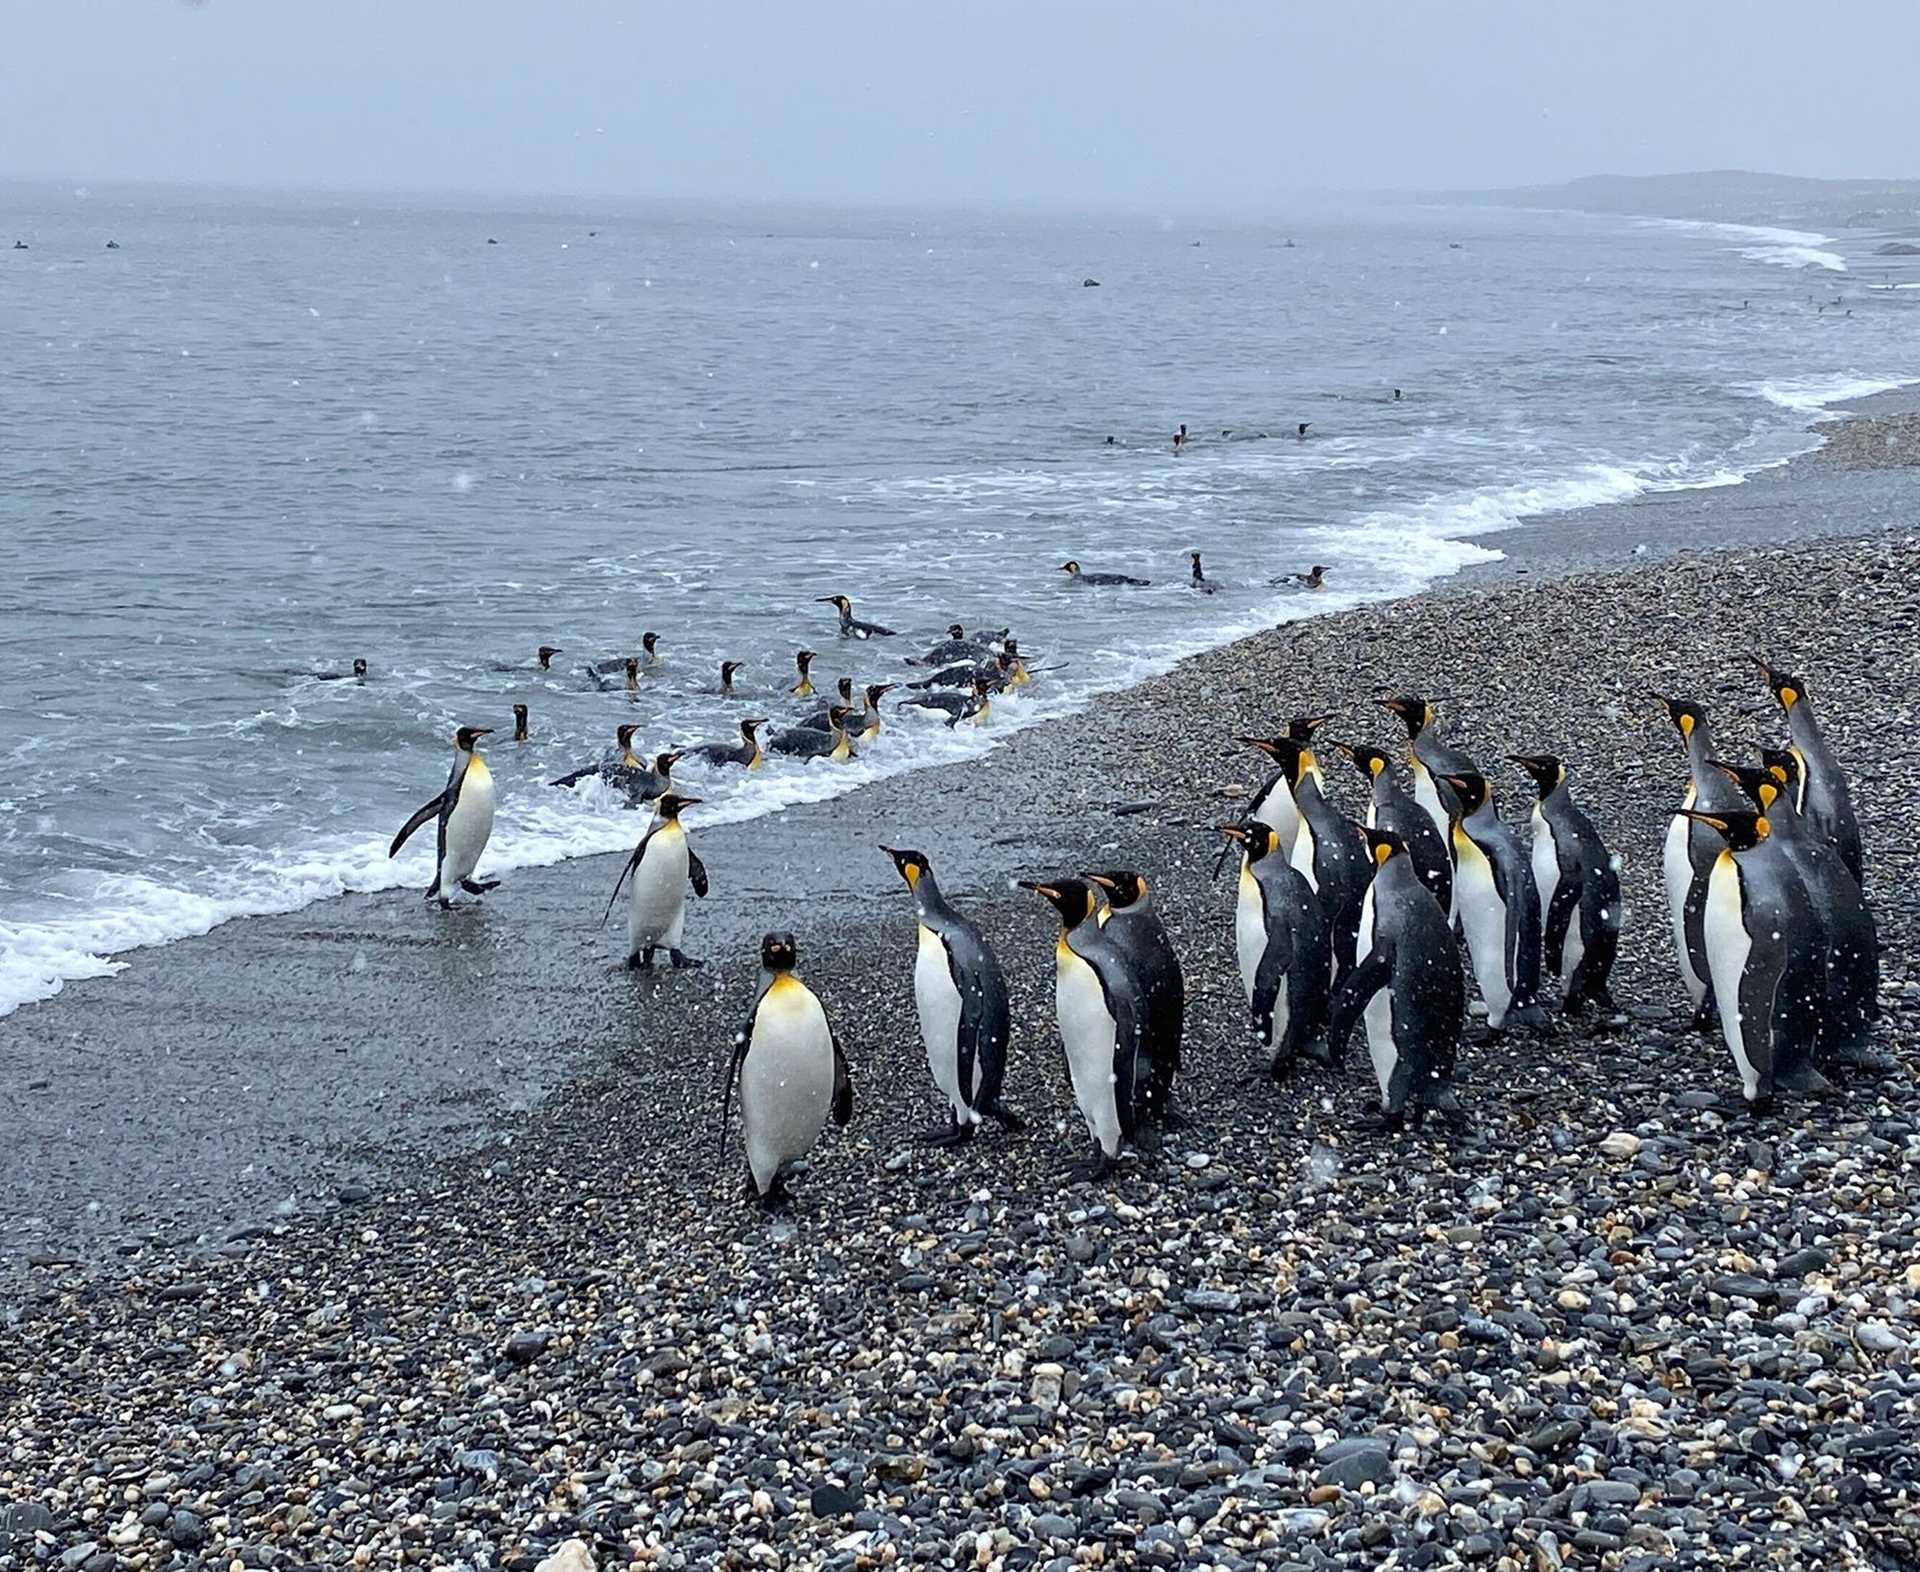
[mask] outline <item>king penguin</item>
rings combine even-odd
[[[1148,1067],[1142,1029],[1146,1001],[1131,967],[1115,943],[1093,919],[1096,903],[1092,887],[1086,880],[1069,877],[1048,882],[1020,881],[1020,886],[1042,896],[1054,905],[1063,923],[1056,944],[1056,1012],[1075,1098],[1094,1146],[1085,1177],[1103,1178],[1117,1158],[1122,1140],[1142,1128],[1147,1112]]]
[[[1563,1006],[1570,1015],[1591,1004],[1610,1013],[1614,1007],[1608,988],[1622,924],[1621,891],[1616,859],[1608,851],[1588,816],[1574,803],[1567,785],[1567,769],[1556,756],[1514,756],[1509,757],[1532,777],[1540,794],[1532,810],[1532,870],[1542,922],[1542,970],[1563,989]]]
[[[1149,1111],[1164,1121],[1171,1120],[1172,1085],[1181,1067],[1185,1008],[1185,984],[1179,957],[1153,901],[1146,876],[1130,869],[1088,873],[1085,878],[1107,898],[1107,908],[1097,915],[1104,933],[1119,947],[1139,980],[1145,1001],[1144,1035],[1149,1067],[1147,1090]]]
[[[1436,781],[1450,787],[1462,814],[1453,827],[1455,904],[1491,1028],[1544,1025],[1546,1016],[1539,1003],[1542,951],[1540,910],[1529,857],[1512,830],[1499,818],[1488,782],[1476,772],[1438,776]]]
[[[1721,839],[1712,829],[1687,817],[1687,809],[1717,811],[1740,808],[1741,794],[1710,762],[1713,752],[1709,723],[1704,708],[1690,701],[1655,694],[1681,737],[1687,754],[1689,777],[1681,808],[1670,821],[1663,847],[1663,874],[1679,967],[1694,1011],[1692,1024],[1695,1030],[1707,1030],[1714,1020],[1715,1004],[1706,956],[1703,924],[1708,883],[1721,849]]]
[[[1279,838],[1282,854],[1290,857],[1298,834],[1299,811],[1287,768],[1276,767],[1249,802],[1243,819],[1263,822],[1274,828]],[[1297,715],[1288,724],[1286,736],[1304,746],[1329,717]],[[1242,737],[1236,741],[1266,753],[1261,739]],[[1220,861],[1216,863],[1216,877],[1231,846],[1223,846]],[[1318,774],[1316,760],[1313,767]]]
[[[1792,744],[1802,758],[1800,792],[1796,807],[1809,827],[1832,843],[1853,878],[1864,887],[1864,867],[1862,841],[1846,777],[1828,748],[1815,717],[1805,683],[1755,656],[1775,697],[1786,714]]]
[[[1275,760],[1289,780],[1300,817],[1290,861],[1314,889],[1330,926],[1332,984],[1337,987],[1352,967],[1361,904],[1372,870],[1360,828],[1342,815],[1324,795],[1318,763],[1308,746],[1290,737],[1246,740]]]
[[[1453,865],[1448,838],[1439,833],[1426,810],[1401,788],[1394,776],[1390,757],[1384,750],[1362,745],[1335,744],[1351,759],[1369,785],[1369,800],[1364,822],[1367,827],[1387,828],[1401,837],[1418,873],[1445,910],[1451,912],[1453,903]]]
[[[883,847],[910,890],[916,907],[918,939],[913,991],[932,1078],[949,1105],[949,1122],[926,1135],[928,1145],[956,1145],[971,1138],[983,1118],[991,1116],[1009,1131],[1023,1126],[1001,1101],[1010,1028],[1009,992],[998,958],[976,925],[951,907],[939,889],[928,860],[920,851]]]
[[[761,944],[762,978],[753,1008],[736,1035],[723,1091],[721,1149],[724,1158],[727,1114],[737,1080],[751,1192],[766,1207],[786,1200],[784,1169],[811,1150],[830,1116],[840,1126],[852,1119],[853,1097],[847,1062],[818,997],[796,976],[797,948],[791,933],[765,934]]]
[[[699,857],[691,850],[679,813],[701,801],[669,791],[656,802],[655,816],[625,864],[611,895],[603,925],[628,878],[632,878],[628,927],[628,953],[624,964],[629,970],[652,969],[655,950],[666,947],[674,969],[698,967],[701,963],[681,951],[685,917],[686,888],[690,882],[696,895],[706,897],[709,887],[707,872]]]
[[[1415,800],[1426,810],[1440,835],[1451,844],[1451,822],[1458,810],[1440,776],[1457,773],[1481,773],[1477,764],[1465,754],[1442,741],[1437,734],[1435,713],[1432,703],[1422,696],[1410,695],[1381,699],[1380,704],[1400,717],[1408,731],[1408,759],[1413,780]],[[1450,908],[1450,916],[1458,914],[1456,908]]]
[[[1316,895],[1280,847],[1278,833],[1269,825],[1253,820],[1216,827],[1243,851],[1236,907],[1236,945],[1239,970],[1256,1035],[1269,1052],[1269,1070],[1278,1081],[1302,1051],[1324,1059],[1325,1048],[1311,1049],[1325,1023],[1330,977],[1330,948],[1327,922]]]
[[[1467,1008],[1457,941],[1447,916],[1414,867],[1401,838],[1389,829],[1369,828],[1364,831],[1375,873],[1364,898],[1354,971],[1333,1001],[1328,1030],[1329,1049],[1337,1062],[1357,1020],[1364,1019],[1384,1125],[1396,1129],[1411,1107],[1416,1129],[1431,1108],[1458,1129],[1467,1123],[1451,1087]]]
[[[476,897],[497,888],[499,881],[476,881],[471,877],[489,840],[495,812],[496,793],[490,770],[477,752],[477,739],[492,732],[492,727],[460,727],[454,735],[455,759],[444,790],[412,815],[400,829],[390,845],[389,857],[394,857],[409,838],[431,818],[439,820],[435,879],[426,891],[426,899],[438,898],[443,909],[451,906],[450,894],[455,885]]]
[[[1686,808],[1686,817],[1718,833],[1724,842],[1711,870],[1704,920],[1705,943],[1724,1038],[1740,1076],[1744,1098],[1750,1107],[1767,1104],[1777,1089],[1815,1092],[1827,1084],[1814,1066],[1813,1054],[1824,990],[1821,958],[1811,905],[1803,883],[1778,846],[1771,843],[1769,820],[1751,809],[1710,811]]]

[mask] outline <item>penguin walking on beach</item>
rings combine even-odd
[[[1532,835],[1531,865],[1541,918],[1543,974],[1555,980],[1563,991],[1563,1008],[1572,1015],[1590,1004],[1610,1013],[1614,1007],[1608,986],[1623,920],[1617,860],[1609,853],[1588,816],[1574,803],[1567,785],[1567,769],[1556,756],[1508,756],[1533,779],[1540,793],[1531,813]]]
[[[1364,1019],[1370,1057],[1380,1095],[1380,1120],[1387,1128],[1397,1128],[1409,1112],[1417,1129],[1431,1109],[1456,1129],[1468,1124],[1452,1086],[1466,1014],[1466,997],[1458,946],[1450,920],[1416,870],[1401,838],[1389,829],[1374,827],[1363,830],[1375,872],[1364,899],[1354,970],[1333,1000],[1328,1029],[1329,1049],[1337,1062],[1356,1022]]]
[[[1120,949],[1138,978],[1145,1003],[1143,1030],[1148,1062],[1148,1110],[1164,1122],[1172,1121],[1172,1088],[1182,1064],[1185,1008],[1185,981],[1177,952],[1155,906],[1146,876],[1130,869],[1088,873],[1084,876],[1106,898],[1107,904],[1096,916],[1104,932]]]
[[[1106,1176],[1119,1153],[1121,1142],[1142,1130],[1148,1114],[1149,1067],[1144,1037],[1145,998],[1136,976],[1121,950],[1094,919],[1096,900],[1092,886],[1084,879],[1069,877],[1051,881],[1020,881],[1020,887],[1041,895],[1054,906],[1063,924],[1056,945],[1056,1013],[1075,1099],[1094,1147],[1085,1175],[1093,1180]]]
[[[687,886],[703,899],[710,890],[707,871],[690,844],[679,814],[701,800],[668,792],[656,802],[655,816],[625,864],[612,893],[602,921],[603,927],[623,886],[631,878],[627,955],[623,966],[631,970],[652,970],[656,949],[665,948],[674,969],[696,968],[703,963],[682,952]]]
[[[1849,873],[1864,888],[1864,866],[1862,841],[1846,777],[1823,738],[1804,681],[1772,667],[1763,657],[1752,657],[1765,673],[1768,685],[1787,717],[1792,746],[1801,755],[1800,792],[1796,805],[1807,826],[1833,844]]]
[[[390,844],[389,859],[396,855],[409,838],[428,821],[438,819],[436,874],[424,898],[438,898],[443,909],[451,906],[451,892],[456,886],[475,897],[497,889],[499,880],[475,881],[472,876],[489,839],[495,816],[496,794],[491,772],[477,751],[478,739],[493,732],[491,727],[459,727],[454,735],[455,758],[444,790],[418,810],[402,826]]]
[[[1689,817],[1686,810],[1731,811],[1743,806],[1740,791],[1712,765],[1713,748],[1708,718],[1703,708],[1694,702],[1655,694],[1682,739],[1687,755],[1689,776],[1681,808],[1670,821],[1663,845],[1663,877],[1680,971],[1693,1009],[1692,1028],[1704,1031],[1712,1025],[1716,1007],[1704,939],[1704,914],[1710,877],[1722,847],[1722,838],[1708,826]]]
[[[1452,845],[1452,821],[1461,809],[1440,777],[1456,773],[1480,774],[1479,766],[1465,753],[1446,744],[1437,733],[1435,709],[1429,700],[1416,694],[1380,699],[1380,704],[1400,717],[1408,731],[1408,757],[1415,801],[1428,813],[1441,837]],[[1449,916],[1457,916],[1457,908],[1450,908]]]
[[[1290,860],[1312,886],[1328,919],[1331,949],[1331,982],[1337,987],[1353,966],[1362,899],[1373,872],[1359,827],[1349,820],[1324,796],[1322,774],[1310,747],[1290,736],[1263,739],[1241,738],[1273,759],[1288,778],[1300,818]]]
[[[996,953],[975,925],[946,902],[927,859],[920,851],[884,847],[913,897],[917,914],[918,944],[914,973],[915,1002],[932,1078],[949,1105],[949,1122],[922,1138],[933,1146],[957,1145],[970,1139],[983,1119],[990,1116],[1011,1132],[1024,1125],[1003,1103],[1002,1095],[1010,1030],[1009,991]]]
[[[1762,749],[1762,769],[1717,764],[1745,792],[1769,824],[1769,841],[1778,845],[1801,879],[1825,942],[1824,1004],[1816,1030],[1816,1060],[1819,1064],[1878,1070],[1890,1069],[1891,1062],[1871,1047],[1872,1026],[1878,1021],[1879,949],[1877,926],[1860,887],[1830,841],[1807,826],[1795,804],[1799,755],[1792,749]]]
[[[1243,851],[1236,906],[1236,953],[1254,1032],[1269,1051],[1269,1073],[1278,1081],[1302,1051],[1324,1060],[1325,1044],[1313,1048],[1326,1021],[1331,971],[1330,939],[1327,921],[1314,891],[1287,858],[1274,828],[1256,820],[1216,827]]]
[[[1812,1093],[1828,1085],[1813,1063],[1819,1016],[1824,1000],[1823,958],[1812,907],[1803,882],[1771,835],[1769,820],[1750,808],[1734,810],[1683,809],[1686,818],[1716,832],[1724,842],[1710,873],[1704,920],[1705,944],[1723,1036],[1739,1074],[1745,1101],[1751,1108],[1767,1105],[1777,1089]]]
[[[790,1164],[810,1152],[830,1118],[843,1127],[853,1116],[853,1096],[848,1065],[819,998],[796,976],[797,946],[791,933],[766,933],[761,942],[762,977],[753,1008],[734,1038],[722,1099],[721,1150],[723,1160],[727,1143],[727,1117],[737,1082],[750,1193],[766,1208],[786,1201],[785,1172]]]
[[[1449,838],[1441,834],[1424,808],[1402,789],[1393,774],[1391,757],[1383,750],[1363,745],[1336,744],[1352,761],[1369,785],[1369,800],[1364,819],[1365,826],[1389,829],[1401,837],[1417,872],[1445,910],[1452,911],[1454,872]]]
[[[1476,772],[1437,777],[1451,790],[1461,809],[1452,834],[1455,866],[1455,905],[1466,940],[1470,962],[1488,1010],[1488,1025],[1496,1031],[1511,1025],[1533,1027],[1544,1025],[1547,1017],[1539,1002],[1542,955],[1541,915],[1529,855],[1511,829],[1499,817],[1488,782]]]

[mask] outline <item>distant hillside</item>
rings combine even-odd
[[[1908,232],[1920,231],[1920,180],[1826,180],[1743,171],[1714,171],[1660,176],[1590,176],[1558,184],[1450,194],[1459,201],[1484,204],[1565,208],[1597,212],[1616,212],[1761,225],[1823,229],[1859,228]]]

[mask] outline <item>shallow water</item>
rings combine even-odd
[[[1471,536],[1527,516],[1674,487],[1728,484],[1807,447],[1806,420],[1839,399],[1920,376],[1920,320],[1867,239],[1499,210],[1328,208],[1260,229],[1099,220],[643,209],[483,211],[388,201],[91,194],[10,191],[6,218],[32,250],[0,253],[0,657],[0,1013],[112,965],[112,953],[349,890],[428,882],[431,835],[387,860],[392,831],[444,779],[452,726],[488,723],[502,810],[483,873],[631,845],[640,825],[599,787],[557,792],[543,782],[600,754],[626,718],[646,749],[729,736],[741,714],[789,715],[792,651],[818,648],[816,679],[886,680],[948,620],[1014,628],[1048,672],[984,733],[903,718],[855,765],[682,773],[707,818],[745,818],[917,764],[976,753],[1009,728],[1276,619],[1406,592],[1483,555]],[[633,695],[595,691],[577,664],[637,652],[642,630],[658,630],[667,664]],[[818,596],[841,590],[900,639],[843,644]],[[1155,580],[1139,592],[1076,590],[1056,569],[1066,557]],[[1267,583],[1318,561],[1332,569],[1321,596]],[[739,701],[711,694],[721,657],[746,660]],[[1201,598],[1183,585],[1192,547],[1226,592]],[[532,706],[534,741],[508,743],[514,699]],[[540,642],[566,648],[550,676],[531,669]],[[363,655],[368,682],[316,680]],[[1166,437],[1183,420],[1197,440],[1177,456]]]

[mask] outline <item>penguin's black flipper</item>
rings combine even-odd
[[[690,883],[697,897],[705,898],[709,892],[709,880],[706,868],[698,856],[689,848],[688,855]]]
[[[1348,1040],[1364,1009],[1378,991],[1389,984],[1392,974],[1391,955],[1377,947],[1347,975],[1332,1003],[1326,1037],[1330,1057],[1335,1063],[1343,1058]]]
[[[1555,979],[1561,975],[1566,941],[1572,921],[1580,906],[1583,885],[1579,881],[1577,867],[1575,879],[1570,880],[1563,866],[1547,911],[1543,935],[1542,956],[1543,971]]]
[[[1280,989],[1293,964],[1293,936],[1285,927],[1277,928],[1269,926],[1266,945],[1257,968],[1250,1008],[1253,1026],[1262,1044],[1271,1050],[1275,1045],[1273,1039],[1273,1016]]]
[[[569,773],[550,782],[550,786],[571,788],[584,779],[599,775],[602,771],[602,766],[597,763]]]
[[[1125,992],[1108,986],[1108,979],[1097,968],[1108,1008],[1116,1026],[1114,1067],[1115,1077],[1114,1091],[1116,1107],[1123,1135],[1133,1140],[1154,1098],[1151,1080],[1153,1066],[1141,1012],[1135,1009],[1133,999]]]
[[[844,1126],[851,1120],[854,1105],[853,1092],[847,1063],[836,1034],[830,1034],[833,1048],[834,1066],[834,1085],[831,1111],[834,1122]]]
[[[754,1017],[752,1013],[735,1033],[723,1086],[721,1109],[722,1116],[716,1165],[724,1165],[727,1150],[730,1110],[735,1082],[751,1042]]]
[[[657,826],[657,820],[654,825],[650,825],[638,842],[616,881],[600,926],[604,927],[619,896],[621,889],[642,860],[645,849]]]
[[[393,857],[413,834],[427,823],[440,815],[446,799],[445,790],[416,811],[399,830],[390,846],[388,857]]]

